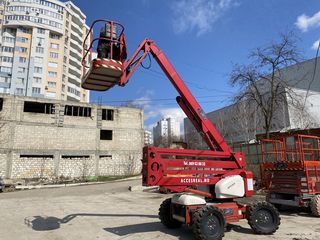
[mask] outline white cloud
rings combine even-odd
[[[312,49],[317,50],[319,45],[319,42],[320,40],[318,40],[314,42],[312,46]]]
[[[320,11],[310,17],[304,14],[300,15],[297,19],[296,23],[295,23],[298,28],[302,31],[305,32],[309,30],[309,28],[314,27],[320,26]]]
[[[157,121],[158,121],[164,118],[169,118],[169,117],[177,119],[180,123],[182,128],[183,124],[183,120],[186,116],[180,107],[166,107],[162,105],[152,101],[151,97],[154,95],[154,92],[150,90],[146,90],[148,91],[145,91],[143,96],[134,100],[129,103],[133,105],[133,106],[137,106],[143,109],[144,111],[144,116],[145,128],[149,130],[152,130],[154,126],[156,126]]]
[[[225,12],[232,7],[240,5],[236,0],[194,0],[190,1],[186,0],[180,0],[174,2],[172,6],[173,14],[173,26],[174,30],[177,34],[189,31],[195,30],[198,36],[211,31],[213,25],[218,19],[222,17]]]
[[[144,111],[144,117],[145,122],[149,122],[149,124],[145,124],[146,129],[151,130],[155,126],[158,121],[164,118],[174,118],[180,123],[181,129],[183,126],[183,120],[186,116],[182,110],[178,107],[170,107],[172,108],[157,106],[155,105],[150,108],[145,108]],[[156,111],[152,110],[156,108]]]

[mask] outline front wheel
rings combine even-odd
[[[219,208],[212,206],[205,206],[203,207],[198,209],[193,213],[192,220],[193,224],[192,227],[195,238],[195,239],[200,240],[220,240],[223,238],[224,234],[224,229],[226,224],[225,221],[224,216],[222,212]]]
[[[280,218],[278,210],[271,204],[266,202],[258,202],[248,206],[247,211],[247,219],[250,226],[255,233],[260,234],[273,234],[279,228],[280,222]]]

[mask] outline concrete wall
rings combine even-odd
[[[0,177],[15,178],[53,178],[62,176],[67,177],[75,177],[109,175],[127,175],[140,173],[141,168],[141,156],[144,136],[143,127],[143,112],[139,109],[123,107],[117,108],[109,106],[101,106],[69,102],[4,95],[0,95],[4,99],[3,108],[0,112]],[[52,114],[24,112],[24,101],[35,101],[41,103],[53,104],[55,108]],[[65,105],[91,108],[91,117],[68,116],[63,113]],[[101,109],[110,109],[114,111],[114,120],[102,120]],[[112,130],[112,140],[100,140],[100,130]]]

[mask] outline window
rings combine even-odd
[[[45,39],[43,38],[37,37],[36,43],[37,41],[38,46],[42,46],[45,42]]]
[[[41,34],[45,34],[45,29],[39,28],[37,29],[37,33]]]
[[[21,32],[26,33],[30,33],[30,29],[29,29],[22,27],[18,27],[18,31]],[[18,16],[21,17],[29,17],[27,16]],[[28,20],[26,19],[18,19],[19,20]],[[18,20],[16,19],[14,19],[14,20]],[[16,14],[15,16],[17,17]]]
[[[40,94],[41,90],[39,87],[32,87],[32,93],[35,94]]]
[[[44,53],[44,48],[42,47],[36,47],[36,53]]]
[[[68,92],[77,95],[75,96],[80,96],[80,91],[76,90],[78,89],[72,88],[68,86]]]
[[[54,104],[49,103],[31,102],[26,101],[25,103],[24,101],[24,112],[40,113],[47,114],[53,114],[54,112]]]
[[[26,53],[27,52],[27,48],[23,47],[16,47],[16,51],[23,53]]]
[[[14,37],[9,37],[5,36],[4,38],[3,36],[3,42],[14,43],[15,39]]]
[[[9,77],[4,76],[0,77],[0,82],[9,83],[11,79],[10,77]]]
[[[57,87],[56,86],[56,82],[48,81],[48,87],[53,88]]]
[[[54,52],[50,52],[50,57],[53,58],[58,58],[59,54]]]
[[[72,116],[87,117],[91,117],[91,108],[87,107],[83,107],[77,106],[66,105],[65,108],[65,115]]]
[[[60,36],[56,34],[51,33],[50,36],[51,39],[60,39]]]
[[[52,44],[50,45],[52,49],[59,49],[59,44],[54,43],[50,43]]]
[[[18,73],[25,73],[26,69],[25,67],[18,67]]]
[[[23,95],[24,89],[22,88],[16,88],[15,90],[15,94],[19,95]]]
[[[3,107],[3,98],[0,98],[0,111],[2,111]]]
[[[58,67],[58,63],[54,62],[48,62],[48,66],[50,67],[57,68]]]
[[[10,67],[2,67],[1,65],[0,70],[0,72],[9,73],[11,74],[12,70],[12,68]]]
[[[4,62],[12,63],[13,61],[13,57],[11,57],[3,56],[2,58],[1,56],[1,61]]]
[[[113,131],[111,130],[100,130],[100,140],[112,140],[113,138]]]
[[[18,78],[18,83],[23,84],[24,84],[25,80],[24,78],[18,77],[17,80]]]
[[[113,121],[114,119],[114,110],[110,109],[102,109],[102,120],[108,120]]]
[[[38,57],[38,56],[34,58],[34,62],[37,63],[38,63],[42,64],[43,62],[43,57]]]
[[[41,75],[42,71],[42,67],[34,67],[34,72],[36,73],[40,73]]]
[[[39,77],[35,77],[33,78],[35,83],[41,83],[42,81],[43,80]]]
[[[21,63],[25,63],[27,59],[24,57],[19,57],[19,62]]]
[[[17,42],[27,43],[29,40],[28,38],[24,37],[17,37]]]
[[[10,53],[14,52],[14,48],[12,47],[2,46],[2,52],[10,52]]]
[[[48,74],[48,76],[52,78],[56,78],[57,76],[57,72],[49,71]]]

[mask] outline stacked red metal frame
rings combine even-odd
[[[262,152],[261,175],[262,184],[268,189],[274,191],[280,191],[295,194],[320,194],[320,137],[307,135],[295,135],[278,139],[268,139],[262,141]],[[294,140],[290,145],[288,142],[288,138],[293,138]],[[267,148],[268,145],[272,147]],[[271,182],[271,175],[273,179]]]

